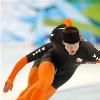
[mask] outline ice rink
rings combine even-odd
[[[72,78],[65,84],[60,88],[59,89],[55,95],[50,99],[53,100],[100,100],[100,64],[83,64],[85,65],[81,65],[76,71]],[[0,74],[1,72],[0,76],[1,80],[0,78],[0,100],[15,100],[20,93],[27,85],[27,81],[29,72],[33,63],[27,64],[19,73],[16,77],[14,83],[13,90],[8,92],[7,94],[3,93],[3,87],[5,82],[13,68],[15,64],[19,59],[37,48],[27,44],[19,45],[13,45],[1,44],[1,59]],[[96,45],[97,48],[100,49],[100,46],[98,46]]]

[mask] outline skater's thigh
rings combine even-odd
[[[40,69],[36,66],[35,66],[31,68],[29,75],[29,79],[39,78],[38,77],[38,69]]]
[[[28,86],[30,86],[34,84],[38,81],[39,77],[38,76],[38,69],[40,69],[36,66],[33,66],[30,71],[28,81]]]
[[[34,63],[30,71],[29,76],[29,81],[28,79],[29,83],[32,82],[30,83],[35,82],[38,80],[38,71],[39,67],[40,59],[37,59]]]
[[[39,76],[39,80],[44,80],[47,79],[45,80],[51,82],[49,83],[53,82],[54,76],[54,71],[55,71],[53,63],[49,61],[45,61],[41,62],[41,64],[39,66],[39,74],[38,72]]]

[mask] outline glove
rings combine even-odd
[[[5,93],[9,91],[10,89],[12,92],[13,84],[10,80],[7,80],[3,89],[3,93],[4,91]]]

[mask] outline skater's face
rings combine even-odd
[[[76,44],[71,44],[63,42],[64,46],[65,44],[65,48],[69,53],[69,55],[75,55],[75,54],[79,48],[79,42],[75,43]]]

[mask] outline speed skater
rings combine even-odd
[[[76,70],[79,65],[85,63],[100,63],[100,51],[95,48],[93,44],[88,41],[84,41],[84,40],[80,34],[79,29],[76,27],[72,26],[72,24],[68,22],[70,21],[65,21],[64,23],[56,27],[52,32],[50,36],[50,40],[51,42],[44,45],[27,55],[25,56],[17,62],[15,66],[10,75],[5,83],[4,89],[3,90],[5,93],[12,89],[13,87],[13,83],[15,78],[18,73],[26,64],[31,62],[34,61],[34,63],[30,71],[28,81],[28,85],[25,90],[24,89],[18,97],[17,100],[29,100],[29,96],[30,98],[30,100],[46,100],[50,99],[52,95],[56,92],[58,88],[68,81],[72,76]]]

